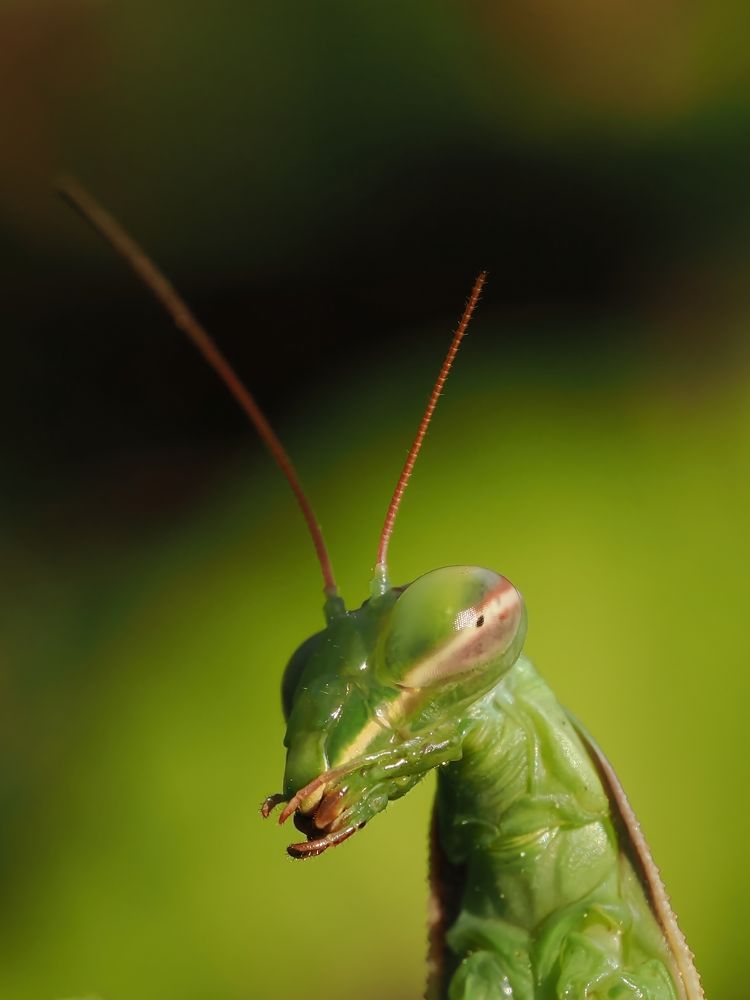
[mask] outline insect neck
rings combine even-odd
[[[564,709],[528,661],[521,657],[501,682],[470,711],[461,759],[439,769],[433,848],[433,896],[439,916],[431,931],[431,995],[440,995],[440,976],[476,974],[481,967],[491,968],[520,997],[559,995],[560,975],[577,984],[575,996],[591,995],[588,988],[606,980],[607,995],[624,995],[622,987],[635,982],[642,996],[672,1000],[685,994],[677,990],[678,975],[665,938],[613,824],[607,794],[582,739]]]
[[[565,905],[566,890],[539,877],[539,866],[544,864],[549,845],[563,828],[588,829],[589,825],[608,821],[608,801],[596,774],[562,707],[528,660],[521,657],[494,689],[470,709],[461,759],[440,769],[438,776],[437,822],[440,848],[450,863],[467,871],[464,904],[476,911],[502,915],[515,925],[532,929],[555,908]]]

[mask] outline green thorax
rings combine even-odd
[[[484,996],[477,985],[485,977],[496,986],[506,977],[508,993],[488,992],[487,997],[511,996],[516,1000],[575,997],[670,1000],[677,996],[669,951],[640,883],[617,838],[606,793],[594,765],[572,721],[528,660],[521,658],[490,693],[470,709],[461,759],[439,770],[436,814],[438,847],[453,885],[452,913],[448,914],[442,996]]]

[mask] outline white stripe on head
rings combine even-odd
[[[516,588],[505,577],[500,577],[499,583],[487,593],[483,601],[460,612],[454,622],[454,635],[436,650],[414,665],[401,682],[404,687],[420,688],[438,679],[443,679],[465,672],[495,656],[501,655],[507,650],[515,636],[522,612],[523,600]]]

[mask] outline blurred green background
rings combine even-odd
[[[709,4],[413,0],[409,3],[6,0],[0,4],[0,313],[2,317],[0,549],[0,998],[100,998],[104,1000],[244,1000],[251,997],[416,998],[423,979],[428,782],[339,850],[303,865],[285,857],[286,832],[260,822],[258,804],[280,784],[284,764],[278,682],[289,652],[322,623],[319,572],[288,490],[221,387],[113,255],[49,193],[58,170],[74,171],[139,237],[185,293],[267,409],[299,466],[323,524],[346,599],[363,600],[386,502],[473,275],[486,266],[491,280],[402,510],[391,552],[396,582],[455,561],[487,565],[505,573],[525,592],[530,616],[529,651],[546,677],[607,750],[637,810],[712,999],[746,997],[744,929],[750,883],[746,836],[750,461],[750,199],[750,79],[746,4]]]

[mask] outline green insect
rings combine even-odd
[[[492,569],[456,565],[430,571],[406,585],[392,586],[387,575],[387,552],[397,511],[443,385],[486,281],[483,273],[477,279],[442,367],[386,514],[368,600],[358,609],[348,611],[338,593],[321,531],[287,454],[247,390],[171,286],[109,215],[72,181],[60,186],[64,197],[120,251],[220,375],[256,427],[298,498],[320,562],[325,588],[325,628],[305,641],[291,657],[282,680],[286,757],[283,791],[265,800],[264,817],[282,802],[281,823],[292,817],[306,839],[287,848],[294,858],[310,858],[344,841],[435,768],[438,780],[431,834],[430,946],[426,997],[435,1000],[699,1000],[705,994],[639,826],[611,766],[577,720],[566,711],[523,653],[527,614],[519,590]]]

